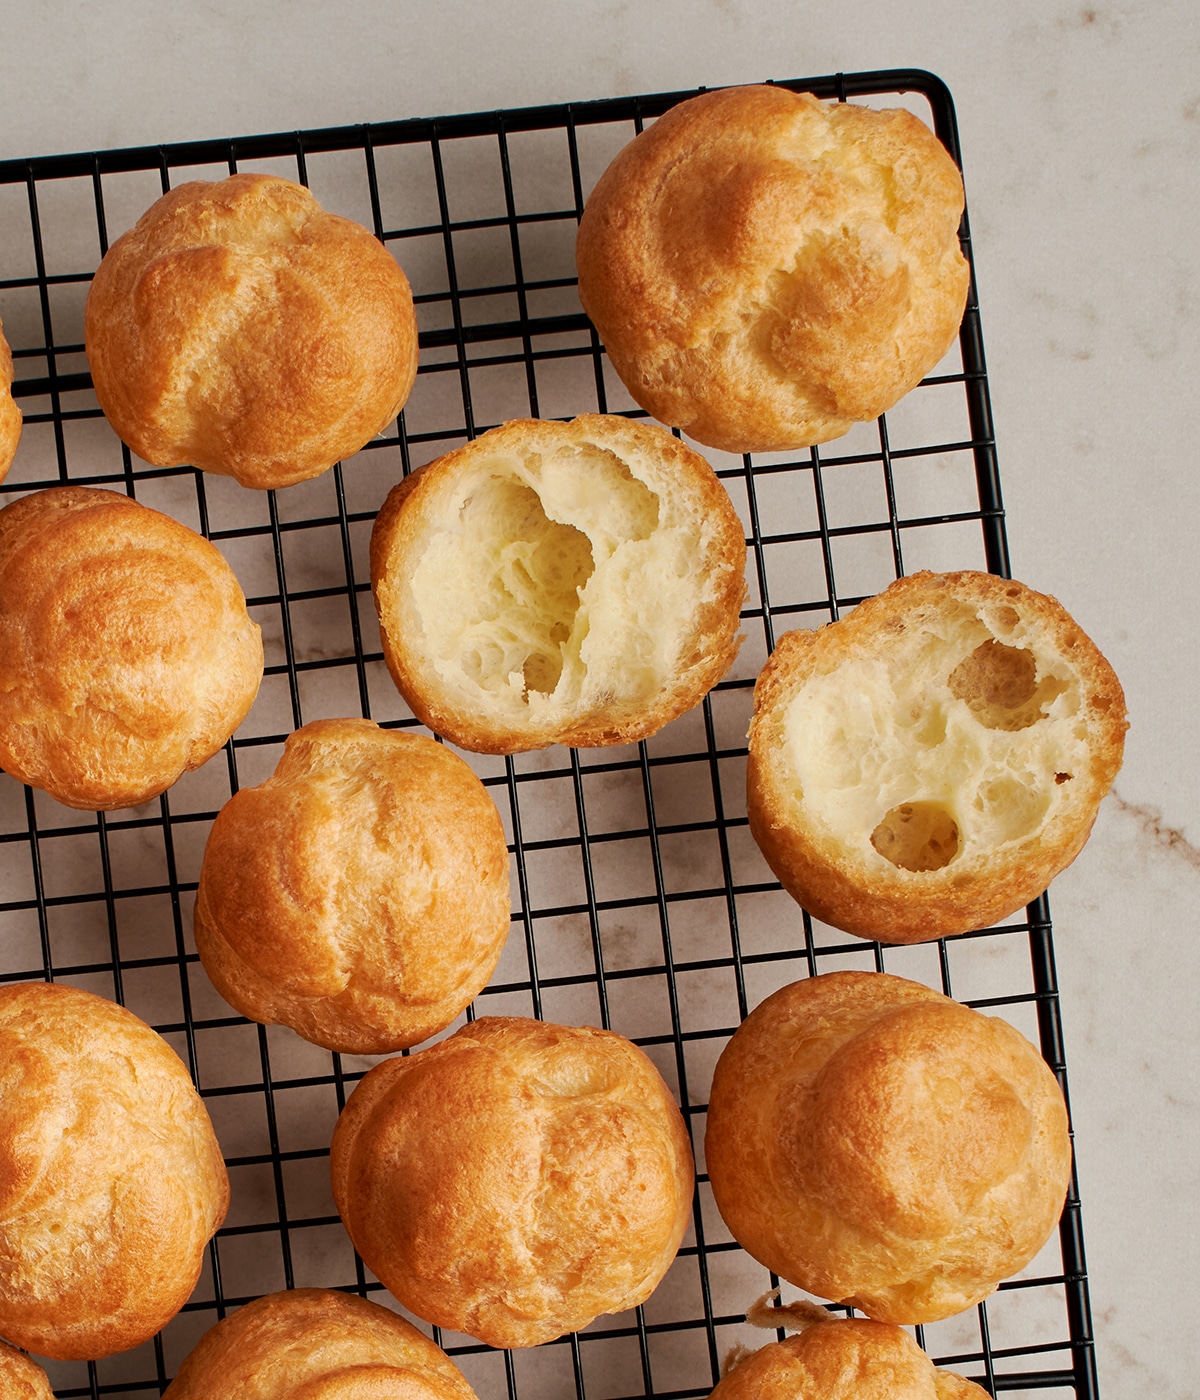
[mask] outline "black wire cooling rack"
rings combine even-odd
[[[212,1115],[230,1170],[233,1203],[191,1302],[152,1344],[97,1363],[48,1363],[60,1397],[159,1394],[200,1334],[236,1305],[276,1288],[323,1285],[390,1301],[357,1259],[333,1209],[327,1147],[337,1112],[372,1060],[329,1053],[232,1015],[199,968],[191,937],[191,906],[209,822],[233,790],[267,777],[290,730],[316,717],[365,714],[387,725],[415,725],[386,674],[369,590],[366,546],[375,511],[400,475],[507,418],[603,411],[636,414],[577,301],[574,230],[592,184],[620,146],[690,92],[0,163],[0,315],[14,353],[25,435],[0,500],[69,480],[123,490],[203,531],[233,564],[264,634],[268,664],[258,703],[223,753],[145,807],[97,816],[68,810],[0,774],[0,982],[44,978],[77,984],[123,1002],[162,1032],[187,1062]],[[915,567],[1009,569],[976,295],[973,286],[959,344],[929,378],[883,419],[819,450],[742,458],[707,452],[743,517],[750,546],[746,640],[735,669],[699,707],[641,746],[488,759],[466,754],[501,809],[513,853],[514,926],[499,970],[472,1010],[609,1026],[643,1045],[679,1096],[699,1157],[693,1223],[675,1266],[645,1306],[528,1352],[497,1353],[463,1336],[436,1334],[485,1400],[706,1397],[730,1346],[762,1342],[742,1321],[747,1306],[776,1282],[734,1244],[714,1207],[701,1157],[706,1100],[714,1061],[739,1020],[771,990],[804,975],[846,967],[888,969],[1005,1016],[1038,1043],[1066,1089],[1050,919],[1045,898],[1000,928],[916,947],[885,949],[813,922],[774,882],[747,831],[743,771],[753,680],[782,629],[824,623]],[[107,245],[171,185],[243,169],[273,171],[309,184],[323,204],[372,228],[407,270],[421,325],[421,374],[400,422],[322,478],[275,493],[256,493],[188,468],[157,470],[131,457],[99,413],[83,353],[82,313],[89,280]],[[1058,1235],[1025,1272],[973,1312],[917,1331],[932,1356],[998,1394],[1097,1393],[1078,1197],[1073,1183]],[[911,106],[960,157],[952,101],[943,83],[925,72],[891,71],[785,82],[823,98]]]

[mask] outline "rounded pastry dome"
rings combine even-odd
[[[499,1347],[529,1347],[587,1326],[597,1315],[631,1308],[646,1300],[674,1259],[690,1215],[694,1165],[682,1117],[666,1086],[645,1053],[614,1032],[554,1025],[524,1018],[485,1017],[469,1024],[445,1041],[374,1067],[351,1095],[335,1129],[330,1157],[335,1202],[356,1249],[383,1284],[417,1316]]]
[[[1029,1262],[1050,1236],[1062,1210],[1072,1162],[1067,1113],[1058,1082],[1036,1049],[1008,1023],[972,1010],[920,984],[883,973],[838,972],[798,981],[769,996],[737,1029],[717,1062],[708,1111],[704,1153],[717,1206],[733,1235],[754,1258],[796,1286],[886,1322],[916,1324],[944,1318],[975,1304]]]
[[[955,1373],[936,1368],[910,1335],[898,1326],[857,1318],[831,1318],[807,1327],[803,1331],[768,1344],[737,1362],[724,1376],[712,1393],[712,1400],[986,1400],[988,1392]]]
[[[216,816],[205,850],[194,914],[196,948],[216,989],[241,1013],[258,1022],[287,1024],[310,1041],[343,1053],[376,1054],[407,1048],[445,1028],[487,984],[510,929],[509,861],[502,821],[485,786],[464,761],[444,746],[423,735],[386,730],[363,718],[313,721],[289,737],[276,772],[260,786],[240,789]]]
[[[358,450],[397,416],[411,389],[417,368],[417,327],[408,281],[388,250],[362,225],[324,210],[305,187],[278,177],[243,172],[217,182],[188,182],[164,194],[105,254],[89,289],[85,317],[85,345],[97,397],[114,430],[139,456],[156,465],[190,464],[258,489],[282,487],[317,475]]]
[[[734,452],[787,450],[827,441],[889,409],[939,362],[956,337],[966,301],[970,274],[957,237],[965,200],[958,168],[934,134],[910,112],[819,101],[774,85],[722,89],[686,100],[659,117],[616,156],[588,198],[576,241],[580,298],[625,386],[643,409],[706,445]]]
[[[236,576],[216,547],[186,526],[117,492],[68,485],[36,492],[0,510],[0,768],[73,808],[109,810],[148,801],[219,750],[246,716],[256,696],[263,672],[261,630],[250,618]]]
[[[324,1289],[302,1288],[263,1296],[241,1307],[207,1331],[181,1365],[166,1394],[172,1400],[352,1400],[476,1400],[474,1391],[443,1351],[415,1327],[386,1308],[353,1295]]]
[[[0,1333],[23,1348],[57,1359],[94,1359],[136,1347],[159,1331],[185,1304],[198,1279],[206,1245],[224,1218],[229,1198],[228,1178],[209,1117],[183,1063],[162,1037],[122,1006],[70,986],[22,982],[0,988]]]

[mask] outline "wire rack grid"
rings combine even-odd
[[[111,487],[174,515],[215,541],[235,568],[265,639],[268,663],[259,701],[223,753],[145,807],[95,816],[68,810],[0,774],[0,982],[45,978],[79,985],[123,1002],[158,1029],[185,1059],[212,1115],[230,1170],[233,1202],[192,1300],[153,1343],[98,1363],[47,1363],[60,1397],[159,1394],[199,1335],[236,1305],[276,1288],[316,1285],[347,1289],[395,1306],[354,1254],[331,1203],[327,1143],[338,1111],[373,1059],[332,1054],[235,1016],[209,985],[191,943],[191,908],[208,824],[234,790],[267,777],[290,730],[316,717],[363,714],[391,727],[416,725],[384,669],[365,556],[372,520],[390,486],[413,468],[510,417],[639,412],[615,377],[577,300],[573,233],[592,184],[621,145],[690,91],[655,96],[0,163],[0,315],[14,352],[25,436],[0,500],[66,481]],[[496,976],[468,1013],[523,1014],[620,1030],[648,1051],[678,1096],[699,1158],[692,1226],[671,1272],[645,1306],[528,1352],[497,1353],[464,1336],[435,1333],[484,1399],[706,1397],[729,1346],[762,1342],[743,1322],[747,1306],[776,1282],[730,1238],[710,1197],[701,1144],[712,1065],[735,1026],[767,993],[799,977],[846,967],[892,971],[1004,1016],[1035,1041],[1066,1087],[1049,910],[1044,897],[1002,927],[918,947],[886,948],[824,928],[780,891],[748,834],[744,801],[745,736],[754,679],[783,628],[819,626],[914,568],[976,567],[1009,573],[975,285],[959,342],[936,371],[882,420],[821,449],[741,458],[707,452],[744,519],[749,547],[746,637],[737,665],[700,706],[640,746],[490,758],[466,755],[500,807],[513,856],[513,930]],[[172,185],[240,170],[272,171],[309,184],[325,206],[371,227],[408,273],[420,322],[420,376],[399,423],[318,480],[259,494],[188,468],[156,469],[130,456],[98,410],[82,348],[82,307],[91,275],[109,243]],[[1029,1268],[972,1313],[916,1331],[937,1362],[970,1375],[996,1395],[1097,1394],[1077,1189],[1073,1180],[1059,1233]],[[940,80],[916,70],[784,82],[823,98],[911,106],[960,158],[952,100]]]

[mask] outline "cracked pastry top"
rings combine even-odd
[[[289,737],[275,773],[258,787],[243,788],[220,810],[205,847],[194,913],[196,948],[216,989],[242,1014],[260,1023],[282,1023],[327,1049],[360,1054],[389,1053],[415,1044],[446,1028],[485,985],[499,960],[510,926],[509,859],[500,814],[482,782],[459,756],[424,735],[382,729],[367,719],[314,720]]]
[[[260,628],[250,619],[238,580],[216,546],[182,524],[117,492],[67,485],[25,496],[0,511],[0,768],[73,808],[108,810],[145,803],[212,756],[239,726],[255,699],[264,669]]]
[[[748,812],[752,834],[780,882],[813,916],[851,933],[892,943],[909,943],[986,927],[1034,900],[1083,847],[1122,760],[1126,720],[1124,695],[1110,664],[1059,603],[1013,580],[967,571],[904,577],[836,623],[783,636],[756,683],[748,768]]]
[[[297,1288],[260,1297],[242,1306],[207,1331],[181,1364],[165,1395],[170,1400],[348,1400],[478,1400],[473,1389],[443,1351],[413,1325],[381,1305],[344,1292],[314,1288]]]
[[[924,123],[904,109],[880,111],[848,103],[829,104],[770,85],[707,92],[669,110],[616,155],[587,200],[576,243],[580,297],[618,374],[638,405],[701,443],[732,452],[787,450],[831,440],[890,408],[938,363],[955,339],[966,302],[970,274],[957,239],[964,201],[961,177],[950,155]]]
[[[748,1354],[731,1357],[710,1400],[987,1400],[988,1392],[958,1374],[934,1366],[929,1357],[901,1327],[860,1318],[841,1318],[829,1313],[827,1319],[809,1325],[797,1333],[772,1342]],[[793,1327],[785,1309],[764,1309],[764,1326],[771,1313],[779,1326]]]
[[[54,1400],[54,1394],[45,1371],[24,1353],[0,1341],[0,1394],[7,1400]]]
[[[1031,1261],[1051,1235],[1061,1213],[1070,1176],[1071,1148],[1065,1100],[1055,1076],[1035,1046],[1004,1020],[966,1007],[924,985],[884,973],[847,971],[801,979],[766,998],[737,1029],[717,1061],[707,1113],[705,1159],[717,1207],[735,1239],[759,1262],[797,1287],[889,1323],[907,1325],[936,1321],[971,1307]]]
[[[165,194],[107,251],[90,286],[85,313],[85,346],[97,397],[112,427],[132,450],[154,466],[189,464],[257,488],[280,487],[313,477],[357,451],[396,417],[411,390],[417,367],[417,327],[407,279],[387,249],[362,225],[324,210],[305,187],[279,177],[238,173],[218,182],[190,181]]]
[[[675,1258],[690,1216],[694,1168],[687,1130],[671,1093],[645,1052],[612,1031],[556,1025],[521,1017],[483,1017],[427,1048],[382,1062],[362,1079],[339,1118],[330,1147],[333,1195],[346,1229],[367,1266],[405,1307],[429,1323],[468,1334],[494,1347],[532,1347],[588,1325],[600,1314],[624,1311],[645,1302]]]
[[[197,1283],[208,1242],[224,1218],[229,1200],[229,1181],[211,1122],[184,1064],[165,1040],[130,1011],[99,996],[66,985],[35,982],[0,987],[0,1333],[13,1343],[48,1358],[90,1360],[131,1349],[152,1337],[181,1309]]]
[[[623,744],[647,737],[699,702],[731,665],[741,640],[737,630],[745,590],[745,532],[728,494],[707,461],[663,429],[611,415],[584,415],[569,423],[516,419],[417,470],[392,490],[377,518],[371,538],[371,577],[388,669],[414,714],[437,733],[470,750],[500,754],[542,748],[556,742],[581,747]]]

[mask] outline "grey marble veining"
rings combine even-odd
[[[29,5],[0,1],[0,158],[660,90],[877,67],[928,67],[948,81],[958,108],[1014,574],[1058,596],[1106,651],[1125,684],[1132,718],[1126,764],[1086,850],[1051,891],[1100,1369],[1105,1400],[1194,1397],[1200,1345],[1194,1298],[1198,1269],[1200,977],[1195,951],[1200,894],[1200,749],[1195,740],[1200,553],[1194,544],[1200,501],[1193,394],[1200,367],[1200,13],[1189,3],[1004,3],[988,7],[922,0],[903,8],[875,0],[847,8],[725,0],[443,3],[257,3]]]

